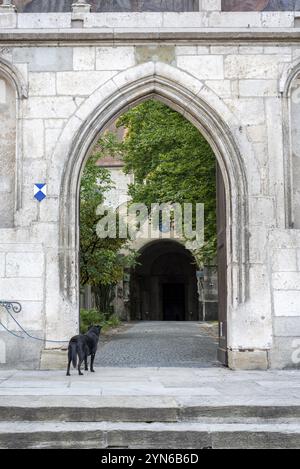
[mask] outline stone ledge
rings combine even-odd
[[[89,31],[81,29],[74,29],[69,31],[55,30],[48,30],[42,29],[21,31],[5,29],[0,31],[0,43],[9,45],[20,44],[23,46],[34,43],[36,45],[47,43],[53,43],[58,46],[64,43],[72,43],[77,44],[81,42],[96,44],[106,43],[117,44],[131,43],[136,44],[156,41],[176,43],[184,42],[208,42],[223,43],[227,41],[231,43],[235,43],[239,44],[243,42],[250,43],[250,42],[277,43],[300,42],[300,28],[290,29],[283,29],[279,28],[273,29],[246,28],[238,29],[210,28],[180,29],[171,31],[160,28],[154,29],[140,30],[104,28],[106,29]]]

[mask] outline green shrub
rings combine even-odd
[[[119,326],[121,322],[117,315],[114,314],[107,320],[104,326],[104,330],[111,328],[115,328]]]
[[[104,332],[111,328],[118,327],[121,323],[119,318],[115,315],[113,315],[108,319],[105,318],[105,314],[100,312],[95,309],[85,310],[87,309],[81,309],[80,314],[80,331],[83,335],[88,331],[91,325],[101,325]]]

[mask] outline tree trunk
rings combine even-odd
[[[93,292],[95,296],[95,300],[96,306],[97,309],[104,314],[107,319],[114,313],[112,302],[113,302],[115,295],[115,285],[101,285],[100,283],[100,285],[93,287]]]

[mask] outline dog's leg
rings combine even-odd
[[[88,360],[86,354],[85,357],[85,371],[88,371]]]
[[[78,370],[79,375],[82,376],[83,374],[81,371],[81,365],[83,361],[82,359],[79,359]]]
[[[85,354],[82,347],[82,344],[79,344],[78,351],[78,372],[80,376],[84,374],[81,371],[81,366],[85,358]]]
[[[95,371],[93,367],[94,364],[95,354],[94,352],[91,356],[91,372],[93,372],[94,374]]]
[[[72,354],[70,349],[69,347],[68,354],[68,363],[67,372],[67,376],[71,376],[70,373],[70,368],[72,360]]]

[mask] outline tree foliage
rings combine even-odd
[[[113,154],[118,145],[113,135],[105,135],[97,143],[96,151],[86,164],[82,175],[80,193],[80,282],[82,286],[88,284],[92,286],[95,297],[97,308],[104,313],[110,314],[110,307],[113,297],[113,288],[123,277],[123,272],[126,267],[130,267],[134,257],[130,251],[126,254],[122,250],[126,244],[126,240],[118,238],[102,238],[98,237],[96,229],[99,222],[103,216],[97,215],[97,207],[104,202],[105,193],[113,186],[110,175],[109,170],[97,165],[97,161],[107,153]]]
[[[180,114],[158,101],[150,100],[130,110],[118,119],[118,126],[124,126],[127,130],[126,137],[123,142],[121,150],[125,165],[125,172],[134,174],[134,183],[129,186],[129,193],[134,203],[146,203],[150,208],[151,203],[205,203],[205,246],[199,251],[194,253],[199,263],[209,262],[216,256],[216,162],[214,154],[209,144],[198,130]]]
[[[215,169],[216,161],[212,149],[198,130],[180,114],[157,101],[150,100],[130,110],[118,119],[117,125],[126,128],[125,139],[120,142],[114,133],[108,132],[98,140],[93,156],[88,160],[82,175],[80,195],[80,245],[81,285],[90,284],[95,295],[97,308],[103,312],[108,312],[112,301],[114,287],[122,278],[125,269],[134,265],[136,261],[136,252],[123,250],[127,245],[126,239],[99,238],[96,231],[97,225],[101,218],[97,213],[97,207],[103,203],[106,192],[113,186],[108,170],[96,164],[102,156],[117,156],[125,161],[124,172],[134,174],[134,181],[129,187],[129,193],[134,203],[145,203],[150,209],[151,203],[205,203],[205,246],[199,251],[194,253],[198,263],[208,263],[216,256],[216,180]]]

